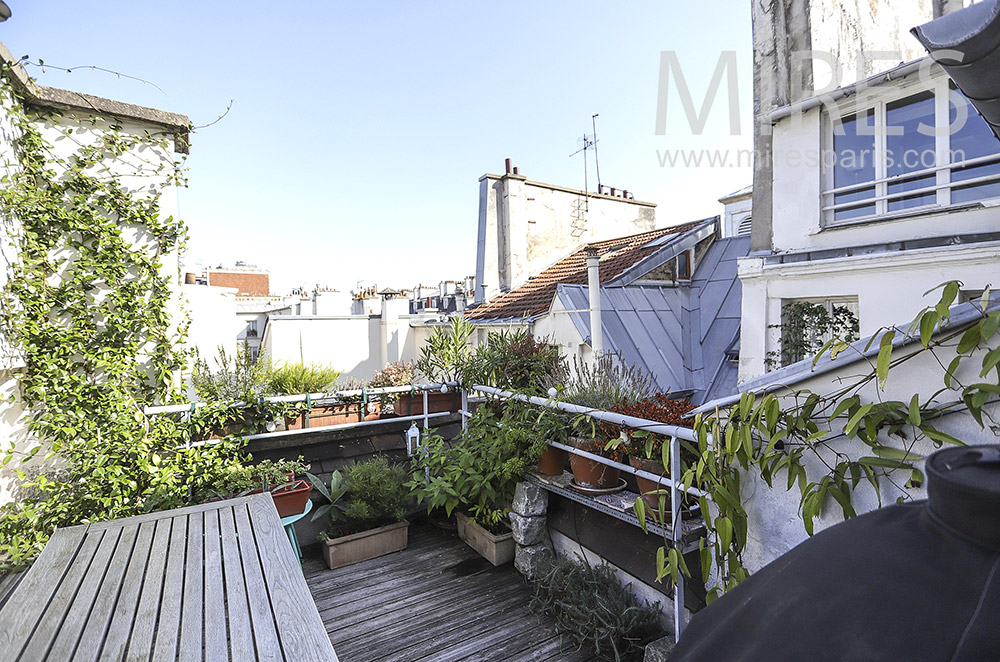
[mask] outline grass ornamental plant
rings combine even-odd
[[[574,369],[575,377],[565,389],[561,398],[567,402],[597,410],[609,411],[614,407],[636,403],[651,398],[655,391],[655,383],[653,377],[636,366],[629,366],[619,355],[608,353],[600,355],[594,367],[585,362],[577,362]]]
[[[291,395],[315,393],[322,393],[335,389],[341,372],[329,365],[312,363],[308,364],[301,362],[284,362],[273,365],[267,365],[263,379],[266,385],[267,395]]]
[[[659,604],[650,606],[640,603],[628,586],[622,582],[607,564],[592,565],[584,561],[561,558],[555,562],[550,570],[536,582],[530,609],[548,615],[555,619],[557,628],[563,634],[579,649],[587,647],[603,658],[617,661],[642,659],[642,645],[655,637],[659,629]]]

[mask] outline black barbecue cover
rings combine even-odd
[[[1000,445],[947,448],[931,455],[926,462],[928,500],[886,507],[826,529],[775,560],[718,601],[694,616],[670,658],[671,662],[686,660],[943,660],[1000,660]]]

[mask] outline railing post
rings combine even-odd
[[[681,493],[678,488],[680,481],[680,440],[675,436],[670,437],[670,470],[671,484],[670,489],[672,509],[671,534],[674,548],[679,554],[683,553],[681,542],[683,538],[683,521],[681,497]],[[675,588],[674,603],[674,618],[675,642],[678,641],[685,626],[684,615],[684,577],[682,572],[678,571],[678,576]]]
[[[429,391],[427,389],[423,389],[422,392],[423,407],[424,423],[424,434],[426,435],[429,429],[429,410],[428,395]]]
[[[305,400],[307,409],[304,415],[304,428],[308,429],[310,426],[311,400],[311,394],[306,394],[306,398]]]
[[[468,404],[468,392],[463,386],[461,390],[462,395],[461,402],[461,415],[462,429],[464,432],[467,428]]]

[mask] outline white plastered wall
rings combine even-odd
[[[800,494],[796,485],[786,492],[786,473],[780,470],[771,489],[758,475],[749,474],[742,484],[742,498],[748,513],[748,540],[744,556],[744,565],[754,572],[808,538],[799,511]],[[861,390],[860,396],[863,403],[881,400],[908,401],[918,391],[923,402],[942,386],[943,368],[930,354],[925,353],[891,368],[885,391],[877,394],[873,383]],[[998,443],[1000,431],[980,428],[967,412],[941,418],[934,426],[969,444]],[[840,370],[820,375],[795,385],[794,389],[826,394],[853,382],[852,376],[862,373],[863,365],[847,364]],[[881,503],[888,506],[904,494],[917,499],[926,498],[925,488],[905,490],[899,488],[910,478],[908,471],[895,471],[893,482],[881,480]],[[852,504],[859,515],[875,509],[880,505],[873,488],[863,478],[853,494]],[[826,439],[832,447],[854,459],[872,454],[871,449],[860,440],[834,439],[831,434]],[[830,497],[815,525],[816,532],[843,521],[841,507]],[[967,359],[957,377],[966,384],[978,381],[978,368],[985,350]],[[810,480],[816,480],[828,470],[813,454],[806,452],[803,457]],[[925,440],[914,445],[912,451],[926,456],[937,449],[931,442]],[[894,358],[906,356],[918,348],[918,344],[894,350]],[[938,355],[946,366],[953,355],[943,351]],[[825,461],[837,464],[832,452],[823,451]],[[787,393],[782,399],[783,408],[793,402]],[[992,416],[1000,415],[1000,408],[992,407]],[[899,447],[900,441],[895,439],[886,443]],[[841,429],[846,421],[841,420],[837,423]]]
[[[176,188],[173,183],[175,164],[172,148],[173,142],[169,137],[165,146],[142,146],[106,163],[107,171],[120,176],[122,184],[138,197],[159,193],[160,216],[177,218]],[[20,399],[19,381],[23,372],[23,363],[12,348],[6,347],[0,353],[0,395],[0,443],[14,443],[15,454],[21,456],[39,443],[27,430],[30,413],[26,411]],[[43,118],[35,123],[42,137],[49,142],[54,159],[68,157],[83,145],[93,144],[111,124],[103,119],[92,125],[85,113],[64,112],[60,115]],[[18,466],[0,467],[0,504],[11,501],[16,495],[20,480],[15,472],[18,467],[32,474],[59,466],[58,457],[45,461],[43,451]],[[11,102],[6,98],[0,104],[0,156],[5,170],[17,167],[12,142],[15,136],[10,114]],[[173,289],[169,306],[175,329],[181,317],[179,290],[179,261],[177,251],[161,256],[162,273]],[[0,256],[1,286],[6,282],[9,266],[16,258],[17,219],[4,219]],[[147,132],[156,135],[161,129],[157,126],[136,121],[117,120],[122,135],[144,136]],[[142,236],[133,228],[124,227],[123,234],[137,244],[154,248],[148,237]]]

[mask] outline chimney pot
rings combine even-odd
[[[511,160],[510,158],[506,158],[505,161],[505,170],[506,174],[510,174],[512,173],[512,169]]]
[[[519,170],[518,167],[513,167],[513,173],[514,175],[518,175],[519,174]]]

